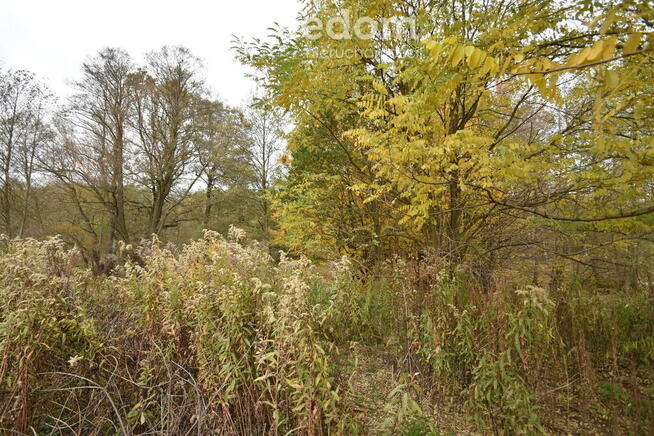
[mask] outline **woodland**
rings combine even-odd
[[[201,61],[187,47],[163,46],[138,60],[121,48],[103,48],[84,60],[67,96],[55,96],[38,76],[0,63],[0,433],[32,435],[249,435],[654,434],[654,2],[623,0],[303,0],[297,28],[270,27],[268,39],[233,38],[233,54],[257,83],[257,91],[243,107],[231,107],[214,96]]]

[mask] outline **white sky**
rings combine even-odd
[[[86,57],[105,47],[119,47],[128,51],[136,62],[140,62],[146,52],[167,45],[184,45],[204,61],[208,81],[216,94],[231,105],[239,105],[245,102],[253,90],[253,82],[245,77],[247,70],[234,60],[234,53],[230,50],[233,35],[244,37],[264,37],[269,33],[266,29],[276,22],[283,26],[293,26],[300,7],[297,0],[112,0],[0,0],[0,62],[7,67],[32,71],[45,81],[58,96],[63,97],[69,93],[68,82],[78,76],[81,64]]]

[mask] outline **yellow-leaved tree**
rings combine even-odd
[[[653,206],[654,151],[651,95],[653,63],[651,5],[628,1],[622,3],[538,1],[347,1],[308,3],[304,12],[309,27],[278,36],[277,42],[242,44],[238,47],[243,61],[258,68],[262,82],[272,90],[274,101],[292,114],[296,124],[294,155],[291,170],[305,166],[315,148],[332,148],[341,162],[323,174],[337,179],[357,202],[372,205],[381,219],[369,228],[371,243],[383,247],[387,241],[414,240],[422,249],[429,248],[452,265],[460,264],[467,255],[492,261],[493,253],[505,247],[531,243],[532,224],[537,217],[547,220],[549,228],[591,231],[637,234],[651,232]],[[298,238],[296,223],[304,220],[302,208],[294,208],[290,216],[282,213],[283,231]],[[319,192],[308,189],[304,194],[319,198]],[[304,167],[301,178],[312,171]],[[307,241],[305,233],[296,242]]]

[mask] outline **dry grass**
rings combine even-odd
[[[79,255],[56,239],[45,241],[7,241],[0,257],[0,427],[15,434],[82,435],[121,434],[203,435],[306,434],[505,434],[577,432],[646,434],[652,430],[653,387],[651,376],[652,309],[645,294],[617,295],[606,305],[586,291],[573,291],[564,302],[535,287],[478,295],[457,281],[442,281],[414,291],[410,275],[395,268],[382,279],[369,282],[359,277],[346,259],[318,269],[305,258],[272,260],[263,246],[240,241],[242,235],[234,229],[228,241],[212,233],[174,253],[153,240],[136,249],[143,263],[126,262],[108,277],[95,277],[81,265]]]

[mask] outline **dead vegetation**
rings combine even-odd
[[[583,289],[571,290],[564,301],[542,288],[527,286],[481,294],[462,286],[463,278],[436,281],[430,289],[413,290],[411,273],[394,269],[373,282],[363,282],[346,258],[319,270],[308,260],[283,257],[276,263],[261,244],[240,242],[243,235],[234,228],[228,241],[212,233],[174,253],[152,240],[138,248],[143,265],[126,262],[107,277],[96,277],[80,264],[78,253],[57,239],[5,241],[0,263],[0,425],[7,434],[90,435],[110,434],[225,435],[285,434],[442,434],[621,433],[646,434],[652,431],[654,401],[651,375],[654,329],[652,304],[648,294],[634,292],[611,299],[597,297]]]

